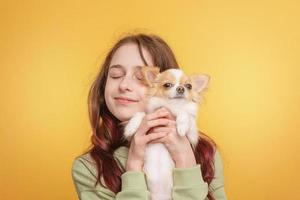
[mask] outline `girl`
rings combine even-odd
[[[200,131],[198,146],[193,150],[187,138],[179,136],[176,132],[175,117],[165,108],[161,108],[152,113],[146,115],[130,143],[123,139],[123,126],[135,113],[144,111],[147,103],[146,92],[146,86],[142,84],[139,68],[143,66],[159,66],[161,71],[171,68],[179,68],[178,64],[172,51],[165,41],[156,35],[134,34],[122,38],[115,44],[106,57],[100,71],[90,89],[88,99],[90,121],[93,133],[91,137],[92,144],[88,150],[81,155],[75,158],[72,167],[72,177],[80,200],[150,200],[150,194],[147,188],[146,177],[142,170],[145,150],[148,143],[161,142],[165,144],[174,162],[172,200],[227,200],[224,185],[223,167],[221,158],[214,141]]]

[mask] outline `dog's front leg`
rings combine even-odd
[[[139,127],[145,115],[146,115],[145,112],[137,112],[129,121],[124,130],[124,137],[128,140],[130,141],[132,136],[133,136]]]
[[[190,126],[189,127],[189,131],[187,133],[187,137],[192,145],[193,149],[195,149],[195,148],[198,143],[199,137],[198,130],[195,117],[194,118],[191,114],[189,117],[189,122]]]
[[[185,136],[186,134],[189,129],[189,116],[187,112],[179,112],[176,117],[176,121],[177,131],[180,136]]]

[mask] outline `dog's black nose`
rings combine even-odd
[[[183,94],[185,90],[183,86],[178,86],[176,89],[177,93],[182,94]]]

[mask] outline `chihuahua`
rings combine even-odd
[[[176,126],[177,132],[181,137],[186,136],[190,142],[193,149],[195,149],[200,138],[198,132],[196,121],[196,117],[198,105],[202,100],[202,93],[207,87],[210,78],[208,75],[202,74],[188,76],[180,69],[168,69],[160,73],[160,68],[155,66],[143,66],[141,69],[141,80],[147,87],[147,93],[148,101],[146,109],[146,112],[139,112],[135,113],[125,126],[124,132],[124,136],[129,142],[139,127],[142,120],[146,113],[151,113],[161,107],[166,107],[176,118]],[[175,164],[164,144],[160,143],[149,143],[145,150],[145,156],[143,170],[146,175],[147,184],[151,195],[152,200],[172,200],[173,174],[172,175]]]

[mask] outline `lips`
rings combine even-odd
[[[126,101],[131,102],[135,102],[139,101],[128,97],[120,96],[119,97],[115,97],[116,100]]]

